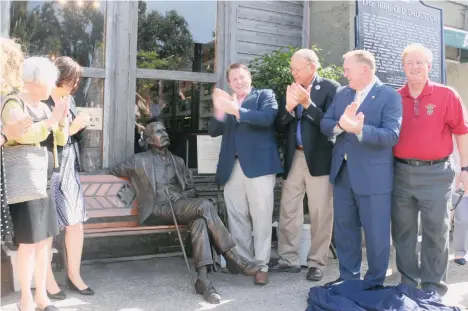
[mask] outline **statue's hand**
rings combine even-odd
[[[178,201],[181,197],[181,195],[180,194],[176,192],[173,192],[169,194],[169,199],[174,202]]]

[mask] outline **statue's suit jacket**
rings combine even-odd
[[[108,173],[117,176],[129,178],[136,192],[137,199],[139,204],[139,221],[141,225],[151,214],[158,215],[164,211],[156,208],[162,208],[164,204],[158,204],[168,200],[168,197],[157,197],[156,180],[155,181],[153,159],[154,155],[151,150],[146,152],[135,154],[127,160],[119,163],[112,167],[107,169]],[[182,158],[173,155],[169,153],[174,164],[177,177],[183,193],[180,199],[189,198],[194,198],[196,193],[191,172],[184,164]]]

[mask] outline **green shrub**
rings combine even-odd
[[[281,48],[270,53],[254,58],[249,64],[249,68],[252,73],[253,86],[257,88],[265,88],[272,89],[276,96],[278,103],[284,95],[287,86],[293,82],[293,78],[290,71],[290,60],[293,54],[301,48],[290,46],[286,48]],[[319,68],[318,73],[320,76],[337,81],[342,77],[343,72],[342,68],[333,64],[328,66]],[[314,45],[310,48],[315,51],[319,57],[320,63],[323,64],[323,60],[320,56],[321,50]]]

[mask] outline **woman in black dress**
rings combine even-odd
[[[94,291],[82,280],[80,272],[81,259],[84,237],[83,224],[88,218],[79,175],[79,148],[78,143],[81,138],[82,131],[89,122],[89,115],[82,113],[78,114],[72,95],[79,84],[82,73],[82,67],[70,57],[63,56],[57,58],[55,62],[60,74],[55,88],[47,102],[48,106],[52,110],[59,98],[66,97],[70,100],[68,120],[70,125],[69,132],[70,136],[66,145],[58,148],[59,162],[60,169],[55,171],[52,178],[53,193],[55,199],[60,229],[65,229],[65,241],[67,264],[67,282],[70,288],[83,295],[93,295]],[[60,290],[54,277],[51,265],[49,265],[47,280],[47,287],[49,298],[62,300],[66,298],[66,294]]]
[[[5,101],[1,116],[3,124],[9,124],[30,115],[34,123],[28,131],[20,137],[8,140],[4,145],[5,148],[21,144],[26,145],[38,145],[46,147],[48,152],[48,168],[47,189],[49,193],[48,197],[43,199],[28,201],[9,205],[14,229],[14,240],[18,245],[18,272],[21,289],[21,298],[18,308],[22,311],[32,311],[36,307],[41,310],[50,311],[58,310],[49,300],[46,289],[46,274],[50,255],[49,251],[53,236],[57,235],[59,230],[54,198],[50,193],[52,172],[57,165],[56,150],[56,145],[65,145],[68,139],[68,101],[59,101],[52,112],[42,101],[47,99],[58,78],[58,71],[56,67],[49,59],[40,57],[32,57],[24,60],[23,73],[24,89],[15,96]],[[34,300],[31,291],[31,284],[33,273],[35,277],[35,283],[36,287]]]

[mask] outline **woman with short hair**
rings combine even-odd
[[[15,96],[6,99],[1,115],[3,124],[9,124],[27,116],[32,118],[33,124],[26,133],[14,139],[10,139],[4,144],[5,148],[20,145],[33,145],[47,147],[47,185],[48,197],[41,199],[27,201],[9,205],[14,229],[14,242],[19,244],[17,256],[18,262],[17,268],[21,290],[21,298],[17,308],[22,311],[29,311],[37,309],[47,311],[54,311],[59,309],[52,305],[47,295],[46,286],[47,267],[49,260],[49,251],[53,236],[57,235],[59,231],[57,216],[54,199],[50,191],[52,172],[57,165],[56,145],[65,145],[68,139],[68,124],[67,120],[68,108],[68,102],[60,101],[52,111],[41,101],[47,99],[55,85],[58,75],[58,71],[56,67],[49,59],[41,57],[31,57],[24,60],[23,71],[24,88]],[[31,284],[33,273],[35,277],[35,295],[34,300],[31,291]]]
[[[70,136],[67,143],[58,150],[59,163],[60,168],[54,172],[52,179],[53,193],[55,199],[60,229],[65,228],[65,241],[67,265],[67,283],[69,287],[82,295],[94,295],[94,291],[85,284],[81,277],[80,268],[84,236],[83,229],[83,224],[88,218],[79,175],[79,148],[78,144],[81,139],[82,132],[89,122],[89,115],[83,113],[77,114],[75,102],[72,95],[78,87],[82,72],[81,66],[70,57],[62,56],[54,60],[59,72],[57,84],[46,103],[51,110],[59,99],[65,96],[69,101],[69,110],[68,121],[70,125],[69,132]],[[62,300],[67,296],[59,287],[54,277],[51,264],[49,264],[47,280],[48,298]]]

